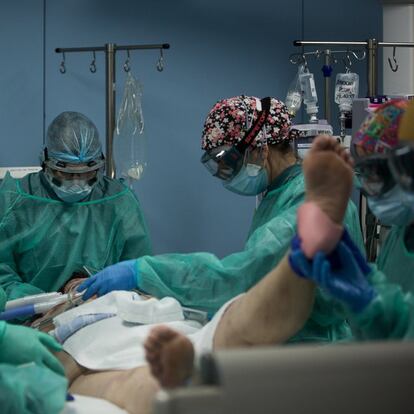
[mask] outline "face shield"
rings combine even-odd
[[[201,159],[201,162],[212,175],[222,180],[229,180],[237,174],[243,163],[243,154],[238,151],[238,149],[232,146],[221,146],[204,153]]]
[[[55,185],[60,186],[71,183],[75,180],[81,183],[82,182],[86,184],[91,185],[95,183],[97,179],[99,171],[103,171],[105,164],[104,156],[101,153],[100,158],[81,163],[73,163],[49,157],[47,147],[44,151],[44,155],[43,164],[47,174],[53,181]]]
[[[264,146],[266,145],[266,138],[265,125],[270,109],[270,98],[264,98],[261,102],[262,108],[255,122],[249,121],[246,109],[246,121],[245,130],[247,131],[244,138],[236,144],[232,146],[228,145],[224,145],[205,152],[201,158],[201,162],[211,174],[225,181],[230,181],[239,173],[242,167],[251,164],[256,164],[262,167],[264,161],[262,155]],[[261,134],[261,141],[256,139],[259,134]]]
[[[103,160],[99,160],[99,162],[91,162],[83,164],[73,164],[58,162],[50,160],[46,162],[45,175],[55,193],[62,201],[70,203],[78,202],[84,199],[90,194],[100,175],[103,168]]]
[[[355,162],[355,171],[358,185],[363,193],[368,196],[377,197],[382,195],[388,192],[396,185],[400,186],[403,191],[414,193],[414,147],[411,145],[399,145],[385,154],[379,154],[361,158]]]
[[[54,119],[48,128],[45,147],[42,154],[42,165],[45,172],[45,176],[53,190],[60,199],[66,202],[76,202],[85,199],[98,179],[100,173],[104,168],[104,159],[97,129],[91,120],[81,113],[75,112],[63,112]]]
[[[403,190],[409,192],[414,193],[414,149],[413,145],[409,144],[410,145],[399,146],[392,151],[389,161],[390,169],[396,182],[398,183]]]
[[[396,182],[390,169],[388,154],[381,156],[373,156],[356,162],[354,167],[358,186],[364,195],[373,197],[377,197],[386,193],[396,185]]]
[[[255,196],[265,191],[269,184],[269,178],[267,170],[264,167],[265,158],[264,154],[263,147],[252,149],[247,149],[244,156],[244,160],[241,169],[231,179],[223,182],[224,187],[228,190],[241,195],[250,196]]]

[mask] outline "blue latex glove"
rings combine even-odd
[[[312,263],[312,261],[302,257],[303,255],[301,248],[301,242],[300,238],[296,235],[292,240],[291,245],[291,254],[288,259],[293,270],[299,275],[306,278],[307,276],[306,272],[309,272],[309,267]],[[360,271],[366,276],[371,272],[371,268],[364,257],[359,248],[355,244],[351,238],[346,228],[345,228],[340,241],[344,243],[350,250],[359,267]],[[336,250],[329,255],[329,259],[334,266],[339,264],[339,259]],[[302,254],[298,254],[297,258],[300,258],[300,261],[294,260],[295,256],[295,252],[300,251]]]
[[[364,271],[361,268],[359,261],[360,257],[356,258],[345,242],[340,242],[334,251],[336,263],[334,263],[330,260],[322,253],[314,261],[314,266],[315,282],[326,289],[332,296],[344,302],[355,312],[361,312],[372,300],[376,294],[373,288],[366,277],[367,273],[364,272],[369,265],[365,262]]]
[[[33,329],[17,325],[7,324],[4,327],[4,332],[0,342],[0,362],[16,365],[33,362],[41,366],[45,366],[59,375],[64,376],[64,369],[60,362],[52,353],[52,351],[62,351],[61,345],[51,336]]]
[[[83,300],[86,300],[95,295],[101,296],[114,290],[130,290],[137,288],[138,274],[136,263],[137,259],[131,259],[133,260],[124,261],[107,267],[93,276],[89,278],[76,289],[80,292],[86,289],[86,291],[83,295]]]
[[[348,232],[345,228],[341,239],[350,250],[354,258],[357,262],[361,271],[367,276],[372,270],[368,263],[367,263],[366,259],[359,249],[355,244],[350,236]]]
[[[348,240],[339,242],[334,252],[327,256],[321,252],[317,252],[312,261],[307,258],[299,247],[297,239],[292,245],[292,250],[289,256],[289,262],[293,270],[299,275],[312,280],[322,288],[327,291],[334,297],[344,302],[355,312],[359,312],[365,308],[375,296],[375,292],[366,277],[370,271],[370,267],[356,247],[357,252],[347,246]]]

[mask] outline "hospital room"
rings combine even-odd
[[[306,414],[413,413],[414,340],[414,0],[265,0],[251,1],[149,0],[2,0],[0,16],[0,131],[0,414]]]

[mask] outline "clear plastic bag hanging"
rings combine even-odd
[[[131,72],[128,72],[125,84],[124,93],[116,124],[114,143],[114,158],[117,177],[128,181],[131,186],[133,180],[138,180],[142,177],[147,165],[146,154],[146,141],[144,127],[144,121],[142,107],[142,86],[139,81],[135,79]]]

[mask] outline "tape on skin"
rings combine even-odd
[[[297,213],[297,218],[298,234],[301,241],[301,248],[303,252],[308,259],[312,259],[316,253],[316,252],[321,251],[327,254],[333,251],[342,236],[343,230],[343,226],[333,222],[327,214],[323,212],[315,202],[306,202],[300,206]]]

